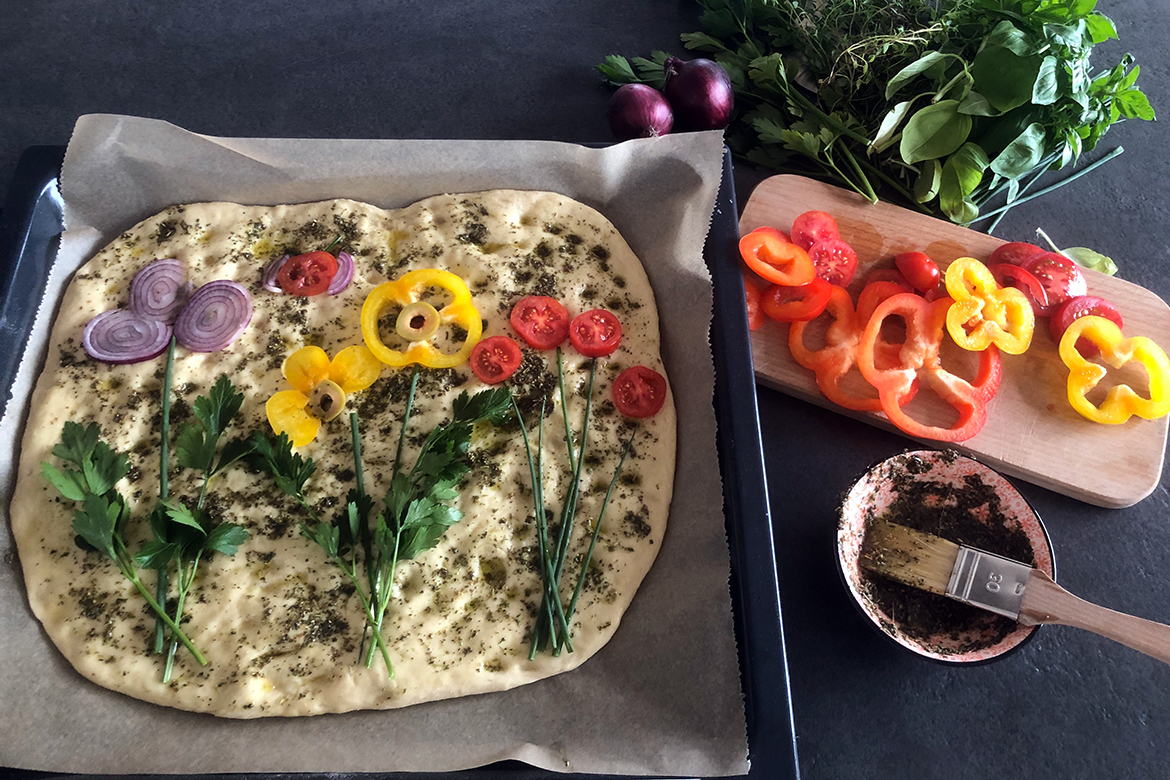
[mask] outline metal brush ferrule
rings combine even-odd
[[[1032,570],[1029,566],[1007,558],[970,547],[961,545],[947,586],[946,595],[959,601],[977,606],[1013,619],[1018,619],[1024,592]]]

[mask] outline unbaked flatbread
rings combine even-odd
[[[297,531],[302,514],[265,476],[237,467],[213,482],[210,506],[216,519],[244,524],[253,536],[233,557],[217,556],[201,566],[183,628],[211,662],[203,668],[181,649],[171,684],[161,683],[162,657],[149,653],[155,621],[142,599],[109,561],[76,548],[71,527],[73,508],[39,474],[66,422],[99,422],[104,440],[130,456],[132,472],[118,487],[131,503],[132,551],[150,536],[145,517],[157,499],[159,420],[164,358],[126,366],[95,364],[80,346],[82,327],[100,311],[126,305],[129,282],[141,267],[155,258],[176,257],[197,286],[222,277],[240,282],[254,295],[255,313],[245,334],[225,351],[207,354],[176,350],[172,433],[190,414],[190,404],[225,372],[246,396],[237,431],[268,430],[263,403],[288,384],[279,371],[285,357],[304,344],[319,344],[330,355],[361,340],[358,313],[373,287],[415,268],[441,267],[466,279],[485,324],[484,335],[513,335],[507,318],[514,301],[531,293],[556,297],[574,314],[600,306],[619,315],[625,336],[617,353],[599,361],[588,452],[565,584],[574,582],[586,541],[631,425],[609,401],[611,380],[625,367],[643,364],[664,374],[653,294],[641,264],[611,224],[585,205],[549,192],[497,191],[434,197],[393,212],[346,200],[275,207],[215,203],[174,206],[122,234],[77,272],[60,305],[43,373],[37,383],[22,448],[11,521],[32,608],[56,646],[83,675],[104,686],[150,702],[229,717],[287,716],[383,708],[509,688],[572,669],[598,651],[612,635],[661,546],[672,489],[675,455],[675,411],[670,397],[660,414],[643,422],[607,514],[573,626],[574,652],[528,660],[528,638],[540,593],[529,473],[518,431],[482,426],[472,439],[473,470],[457,504],[466,515],[435,548],[399,566],[385,629],[396,674],[391,681],[380,661],[368,670],[356,663],[364,618],[340,571]],[[340,295],[299,298],[263,291],[260,269],[275,256],[322,249],[337,236],[357,261],[354,283]],[[409,372],[386,368],[377,383],[351,400],[360,413],[368,491],[380,500],[394,454]],[[319,464],[306,492],[326,518],[352,485],[352,449],[345,415],[323,425],[316,441],[300,450]],[[457,393],[484,388],[465,365],[454,370],[424,370],[408,436],[407,463],[429,430],[447,419]],[[551,510],[558,513],[568,476],[560,406],[550,403],[544,425],[545,493]],[[555,356],[525,349],[525,362],[512,384],[535,421],[544,392],[555,398]],[[572,423],[579,430],[588,362],[566,346],[565,366]],[[171,496],[195,496],[200,476],[171,459]]]

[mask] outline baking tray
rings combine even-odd
[[[731,557],[731,593],[745,704],[751,769],[746,777],[782,780],[799,777],[770,512],[742,282],[737,258],[738,218],[730,154],[725,149],[722,180],[704,249],[714,288],[712,340],[715,369],[715,409],[718,421],[717,444],[724,489],[725,517]],[[8,402],[11,384],[41,297],[62,226],[63,206],[56,183],[66,148],[58,146],[30,147],[20,158],[0,220],[0,356],[0,387],[4,388],[0,411]],[[517,762],[503,762],[479,768],[441,775],[445,779],[492,780],[526,780],[557,775]],[[341,774],[247,774],[228,775],[239,780],[286,778],[420,778],[428,775],[415,773]],[[25,779],[76,776],[22,770],[0,769],[6,776]],[[582,778],[614,778],[610,775],[563,775]],[[182,775],[144,775],[139,777],[175,778]]]

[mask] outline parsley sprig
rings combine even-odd
[[[257,465],[272,475],[279,488],[304,508],[310,518],[301,522],[301,534],[320,547],[352,584],[366,617],[366,628],[374,639],[365,656],[365,666],[372,666],[375,651],[380,653],[391,677],[395,674],[382,628],[392,594],[394,573],[398,564],[434,547],[449,527],[460,521],[464,514],[450,504],[458,498],[458,488],[470,470],[467,459],[472,431],[481,421],[499,426],[509,415],[510,393],[501,388],[482,391],[470,397],[465,391],[454,400],[451,420],[430,430],[409,472],[402,466],[402,442],[412,411],[416,374],[412,381],[412,391],[403,420],[403,431],[389,486],[370,534],[369,517],[376,507],[366,491],[361,460],[361,442],[356,413],[349,414],[354,448],[356,485],[341,512],[332,522],[320,518],[305,494],[305,485],[316,469],[313,461],[293,452],[289,438],[283,433],[275,440],[256,432],[252,437]],[[365,563],[366,583],[359,576],[359,563]]]
[[[193,585],[200,561],[217,552],[230,556],[251,536],[244,527],[231,523],[214,524],[205,509],[206,496],[211,479],[248,454],[252,447],[246,439],[234,439],[219,448],[219,440],[238,412],[244,399],[226,375],[221,375],[206,396],[199,396],[192,406],[198,422],[185,425],[179,431],[176,446],[178,464],[203,472],[202,486],[193,508],[169,498],[166,477],[169,466],[166,445],[169,441],[169,392],[173,354],[172,341],[163,393],[162,439],[164,446],[161,450],[160,502],[150,516],[153,539],[142,547],[135,557],[140,566],[158,571],[160,601],[165,597],[170,565],[175,565],[177,594],[174,621],[181,622],[187,596]],[[162,682],[170,682],[178,642],[172,638],[167,654]],[[156,652],[161,652],[156,632]]]
[[[91,423],[84,427],[71,421],[64,424],[60,443],[52,450],[53,455],[70,465],[60,469],[48,462],[42,462],[42,474],[65,498],[80,503],[72,523],[79,547],[96,552],[114,562],[124,577],[132,583],[158,617],[201,665],[207,665],[207,660],[160,604],[148,591],[139,576],[137,563],[126,542],[125,533],[130,514],[126,500],[114,487],[129,471],[129,461],[126,455],[116,452],[103,441],[97,423]]]

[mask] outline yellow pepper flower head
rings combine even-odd
[[[265,411],[274,433],[287,433],[294,447],[301,447],[314,440],[322,422],[332,419],[340,413],[349,395],[369,387],[379,377],[382,364],[370,350],[363,346],[352,346],[342,349],[331,362],[325,351],[315,346],[306,346],[291,354],[282,365],[282,373],[294,389],[276,392],[267,402]]]

